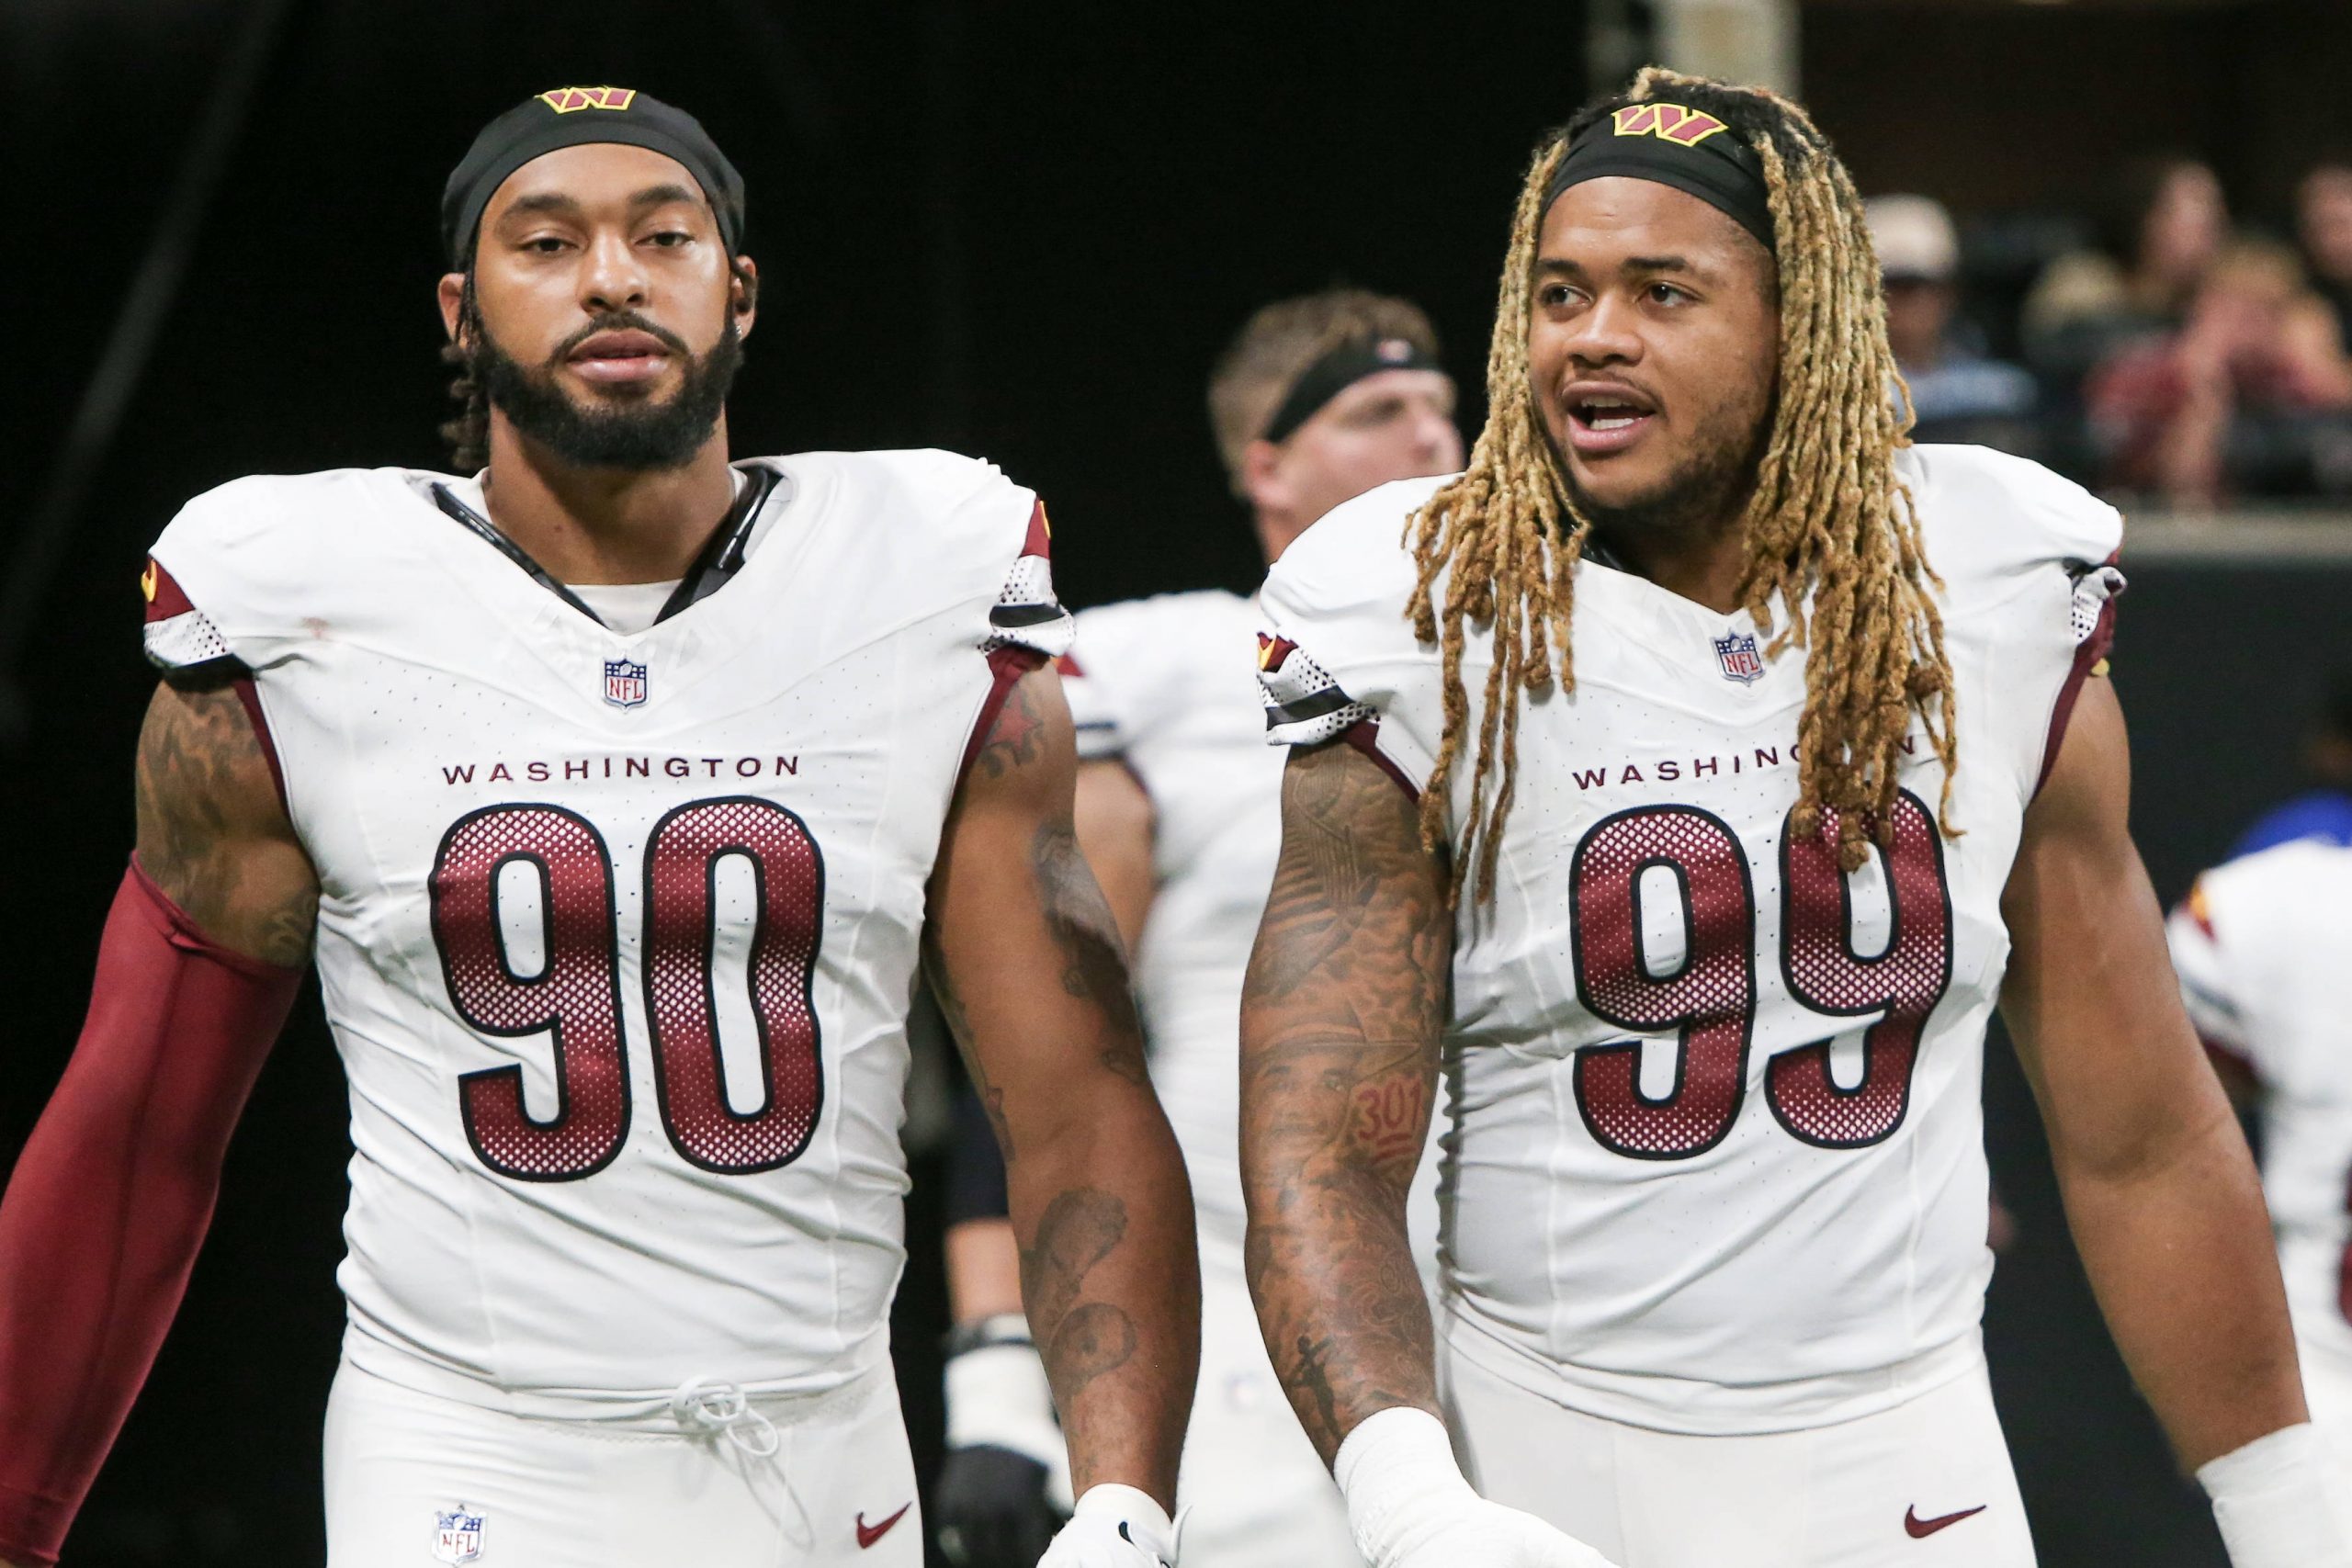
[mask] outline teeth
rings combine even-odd
[[[1620,415],[1596,416],[1589,421],[1589,426],[1596,431],[1611,431],[1628,427],[1636,422],[1636,415]]]

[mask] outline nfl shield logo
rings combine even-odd
[[[1761,678],[1765,671],[1756,639],[1752,634],[1736,632],[1728,636],[1712,640],[1722,671],[1727,679],[1745,684],[1750,684]]]
[[[605,701],[623,709],[641,705],[648,698],[647,665],[624,660],[605,662]]]
[[[450,1512],[435,1511],[434,1555],[440,1562],[457,1564],[473,1561],[481,1556],[485,1517],[481,1514],[469,1512],[462,1504]]]

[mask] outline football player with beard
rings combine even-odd
[[[468,407],[454,429],[469,477],[390,468],[240,479],[195,499],[161,535],[146,574],[148,654],[163,673],[139,744],[137,851],[106,928],[86,1030],[0,1204],[0,1560],[51,1564],[176,1308],[213,1201],[223,1145],[307,968],[315,963],[352,1092],[346,1338],[326,1419],[326,1529],[330,1568],[444,1562],[914,1565],[925,1536],[891,1372],[887,1316],[903,1258],[901,1122],[909,998],[927,973],[998,1117],[1033,1326],[1069,1430],[1078,1510],[1044,1557],[1057,1568],[1143,1568],[1163,1561],[1197,1336],[1192,1218],[1182,1161],[1147,1078],[1115,927],[1073,836],[1073,728],[1050,660],[1069,645],[1038,502],[986,464],[936,451],[729,459],[723,404],[756,308],[740,177],[695,120],[640,93],[602,85],[540,94],[485,128],[447,183],[440,301]]]

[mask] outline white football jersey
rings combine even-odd
[[[2285,843],[2231,862],[2204,874],[2169,923],[2172,951],[2189,1014],[2211,1046],[2240,1059],[2260,1085],[2264,1190],[2278,1235],[2282,1269],[2298,1335],[2306,1348],[2352,1369],[2352,848],[2314,840]]]
[[[1980,1100],[1982,1042],[2009,950],[1998,902],[2054,739],[2107,636],[2121,521],[2113,510],[2037,466],[1972,447],[1926,446],[1898,456],[1937,572],[1959,717],[1953,840],[1936,830],[1943,769],[1920,734],[1909,742],[1891,849],[1845,877],[1827,842],[1792,837],[1804,656],[1762,657],[1770,640],[1745,613],[1724,615],[1589,558],[1575,569],[1575,691],[1527,705],[1519,723],[1517,798],[1502,834],[1493,903],[1464,899],[1457,920],[1447,1058],[1456,1110],[1445,1139],[1444,1247],[1452,1340],[1460,1353],[1558,1403],[1645,1427],[1692,1433],[1761,1432],[1820,1425],[1881,1410],[1973,1365],[1990,1258]],[[1340,509],[1291,548],[1269,579],[1263,675],[1276,742],[1313,744],[1354,728],[1415,789],[1427,780],[1443,727],[1441,663],[1405,619],[1416,571],[1402,531],[1442,480],[1395,484]],[[1475,736],[1490,645],[1474,635],[1464,669]],[[1457,823],[1469,807],[1466,749],[1448,804]]]
[[[1154,810],[1154,898],[1132,963],[1154,1084],[1188,1163],[1204,1265],[1239,1277],[1246,1217],[1238,1172],[1238,1013],[1246,967],[1280,853],[1283,752],[1266,745],[1266,719],[1250,654],[1260,613],[1252,602],[1223,591],[1199,591],[1112,604],[1078,613],[1073,650],[1062,664],[1081,758],[1123,761],[1149,795]],[[1408,1229],[1425,1258],[1434,1244],[1434,1164],[1429,1162],[1416,1189]]]
[[[1244,970],[1271,886],[1279,846],[1282,753],[1265,745],[1265,721],[1248,651],[1258,615],[1250,602],[1226,592],[1208,591],[1159,596],[1080,612],[1064,678],[1082,759],[1122,761],[1149,795],[1154,808],[1154,899],[1131,965],[1156,1088],[1185,1156],[1203,1242],[1238,1264],[1244,1219],[1238,1169],[1238,1021]]]
[[[315,961],[351,1089],[352,1194],[345,1224],[349,1359],[391,1382],[532,1413],[649,1411],[692,1375],[775,1393],[824,1393],[882,1361],[902,1248],[904,1035],[930,875],[948,808],[978,726],[1022,668],[1067,646],[1069,622],[1050,592],[1042,508],[989,466],[944,453],[809,454],[742,465],[758,501],[739,521],[723,585],[633,637],[606,629],[464,513],[483,511],[474,482],[390,468],[241,479],[191,502],[153,547],[148,648],[167,671],[247,671],[294,826],[322,881]]]

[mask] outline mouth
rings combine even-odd
[[[1623,452],[1640,440],[1658,415],[1654,400],[1624,384],[1576,383],[1566,389],[1565,400],[1570,447],[1580,457],[1600,457]]]
[[[672,349],[650,333],[633,330],[598,332],[578,344],[565,356],[568,367],[583,379],[598,385],[623,386],[646,384],[666,373],[673,363]]]

